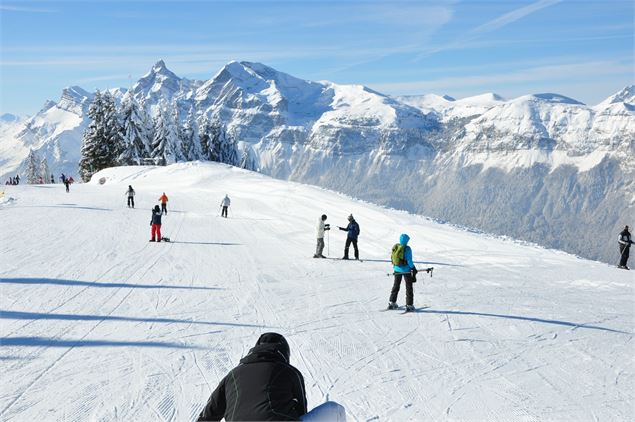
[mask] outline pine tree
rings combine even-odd
[[[42,178],[44,182],[44,183],[48,183],[50,179],[50,174],[47,157],[43,157],[40,161],[39,166],[39,174]]]
[[[123,98],[121,108],[121,123],[123,136],[122,141],[123,148],[118,158],[119,163],[125,165],[140,165],[143,159],[149,156],[148,146],[151,140],[149,131],[147,125],[147,117],[144,110],[139,104],[131,93],[127,92]]]
[[[152,146],[152,157],[158,165],[165,165],[174,163],[180,161],[184,161],[179,138],[178,121],[178,113],[176,109],[176,103],[173,103],[171,110],[167,108],[165,101],[161,100],[155,119],[154,130],[154,136]]]
[[[210,153],[212,140],[210,135],[212,130],[211,126],[211,122],[208,116],[204,115],[201,119],[199,123],[198,136],[198,144],[200,152],[199,159],[204,160],[211,160],[211,155]]]
[[[249,147],[245,146],[245,147],[242,151],[239,166],[244,169],[254,171],[256,170],[256,166],[254,160],[251,156]]]
[[[165,137],[165,131],[164,112],[161,101],[157,110],[157,112],[154,118],[153,127],[153,139],[151,147],[151,156],[154,160],[156,165],[166,165],[165,158],[165,146],[166,142]]]
[[[187,154],[184,153],[183,144],[183,126],[181,125],[181,121],[178,104],[176,100],[173,100],[170,108],[170,116],[169,123],[170,123],[168,135],[169,143],[168,143],[170,156],[169,163],[188,161]],[[189,152],[189,146],[188,148],[188,154]]]
[[[204,159],[234,165],[238,165],[240,162],[237,151],[237,147],[234,135],[228,133],[225,127],[217,116],[210,118],[206,116],[202,119],[199,131],[199,143],[201,147],[201,157]]]
[[[239,162],[237,151],[237,144],[235,139],[234,133],[229,133],[223,125],[220,132],[219,141],[219,162],[228,164],[236,166]]]
[[[209,123],[207,128],[208,140],[208,159],[211,161],[222,162],[221,148],[222,138],[224,138],[224,129],[220,121],[216,116]]]
[[[102,95],[98,89],[89,108],[88,115],[91,120],[86,130],[83,135],[81,150],[81,158],[79,164],[79,173],[83,181],[88,182],[94,173],[106,167],[103,147],[105,138],[104,105]]]
[[[103,151],[105,155],[104,159],[106,166],[101,168],[118,166],[120,164],[119,159],[125,148],[122,127],[119,115],[114,98],[107,90],[103,95],[104,127],[104,140]]]
[[[194,109],[191,107],[186,118],[181,131],[181,136],[183,155],[185,160],[190,161],[201,159],[201,153],[200,142],[198,142],[199,137],[198,130],[194,113]]]
[[[31,148],[29,154],[26,159],[26,166],[25,170],[27,182],[29,184],[33,184],[38,183],[40,176],[40,161],[38,156],[36,152]]]

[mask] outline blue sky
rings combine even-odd
[[[146,73],[158,59],[164,59],[167,66],[179,76],[207,80],[229,60],[257,61],[304,79],[363,84],[386,94],[447,94],[457,98],[492,91],[508,98],[530,93],[557,92],[592,105],[634,81],[634,8],[632,0],[575,0],[397,1],[344,0],[336,1],[242,1],[139,1],[135,0],[15,1],[0,0],[0,113],[33,114],[49,99],[57,100],[63,87],[76,84],[88,90],[128,85]]]

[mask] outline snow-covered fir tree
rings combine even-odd
[[[244,149],[242,151],[239,166],[244,169],[254,171],[256,170],[255,160],[252,158],[249,147],[245,145]]]
[[[122,127],[119,114],[114,97],[107,91],[103,94],[104,128],[105,143],[104,148],[106,167],[112,167],[120,164],[119,157],[122,153],[125,147]]]
[[[123,165],[140,165],[144,159],[150,156],[149,146],[152,140],[150,131],[147,125],[147,117],[145,111],[136,100],[135,97],[128,92],[124,96],[122,100],[120,115],[122,130],[122,141],[123,149],[118,158],[119,163]]]
[[[39,167],[39,173],[44,183],[49,183],[50,177],[50,172],[47,159],[45,156],[40,160]]]
[[[197,160],[201,158],[201,151],[199,139],[198,128],[193,107],[190,107],[190,109],[182,127],[181,134],[182,148],[184,159],[188,161]]]
[[[224,126],[222,126],[219,139],[219,162],[228,164],[236,166],[239,165],[239,159],[237,150],[237,146],[236,137],[234,132],[228,132]]]
[[[240,161],[238,155],[235,137],[228,133],[225,127],[217,116],[210,117],[203,117],[199,131],[199,143],[202,149],[202,154],[203,159],[234,165],[238,165]]]
[[[38,154],[31,148],[26,160],[26,164],[25,171],[27,183],[32,184],[38,183],[41,176],[40,173],[40,160]]]
[[[209,138],[207,143],[208,149],[207,154],[209,158],[207,158],[211,161],[221,162],[221,152],[220,148],[221,144],[221,138],[224,137],[223,133],[224,129],[220,121],[217,117],[213,117],[209,122],[207,128],[207,134]]]
[[[165,101],[161,101],[158,108],[154,126],[154,136],[152,146],[152,157],[158,165],[168,165],[180,161],[184,161],[180,143],[176,107],[176,103],[173,103],[171,108],[168,109]]]
[[[106,167],[105,160],[103,155],[105,151],[103,146],[105,137],[104,108],[103,100],[101,92],[98,89],[93,100],[89,107],[88,114],[90,122],[83,135],[81,150],[81,158],[79,164],[79,174],[83,181],[88,182],[94,173]]]
[[[84,181],[88,181],[93,174],[102,169],[119,165],[118,158],[122,151],[123,139],[121,126],[114,97],[109,92],[101,93],[97,91],[89,109],[88,115],[91,120],[88,127],[84,133],[81,151],[81,157],[79,165],[79,173]]]
[[[199,158],[203,160],[211,160],[211,156],[210,151],[212,147],[212,140],[211,136],[212,130],[212,121],[207,115],[203,115],[198,124],[198,145],[200,151]]]

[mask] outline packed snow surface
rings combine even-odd
[[[103,170],[88,184],[73,185],[69,194],[61,185],[7,186],[0,205],[3,240],[0,244],[0,374],[0,420],[129,421],[153,420],[182,421],[194,419],[221,378],[245,355],[261,333],[274,330],[288,337],[292,363],[304,374],[310,407],[333,399],[346,407],[349,420],[522,420],[621,421],[633,419],[633,273],[559,252],[464,230],[420,217],[363,203],[326,190],[288,182],[218,164],[188,163],[162,167],[131,167]],[[392,283],[389,254],[400,233],[409,233],[418,268],[435,267],[433,278],[421,273],[415,288],[416,313],[384,312]],[[363,262],[313,258],[317,218],[325,212],[331,225],[329,257],[341,257],[345,233],[336,229],[352,212],[361,226],[360,247]],[[164,191],[170,199],[162,230],[172,243],[149,243],[150,209]],[[227,192],[233,201],[228,220],[218,217],[219,203]],[[125,207],[125,190],[130,183],[136,190],[137,209]],[[398,302],[404,306],[404,286]]]

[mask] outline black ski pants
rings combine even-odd
[[[132,196],[128,196],[127,204],[129,208],[130,207],[134,208],[135,204],[134,206],[134,197]]]
[[[345,246],[344,256],[344,260],[349,258],[349,248],[351,244],[351,242],[354,248],[355,259],[359,259],[359,254],[357,242],[357,239],[355,239],[347,238]]]
[[[627,245],[620,244],[620,249],[621,257],[620,261],[619,266],[627,266],[627,262],[629,257],[630,245],[631,244]]]
[[[227,218],[228,214],[228,206],[222,206],[222,209],[221,216]]]
[[[166,203],[162,203],[161,206],[161,210],[162,214],[166,214],[166,216],[168,212],[167,209],[167,205]]]
[[[413,305],[413,279],[412,275],[408,273],[409,274],[394,274],[394,282],[391,293],[389,301],[395,303],[396,303],[402,279],[402,276],[405,280],[406,290],[406,305]]]

